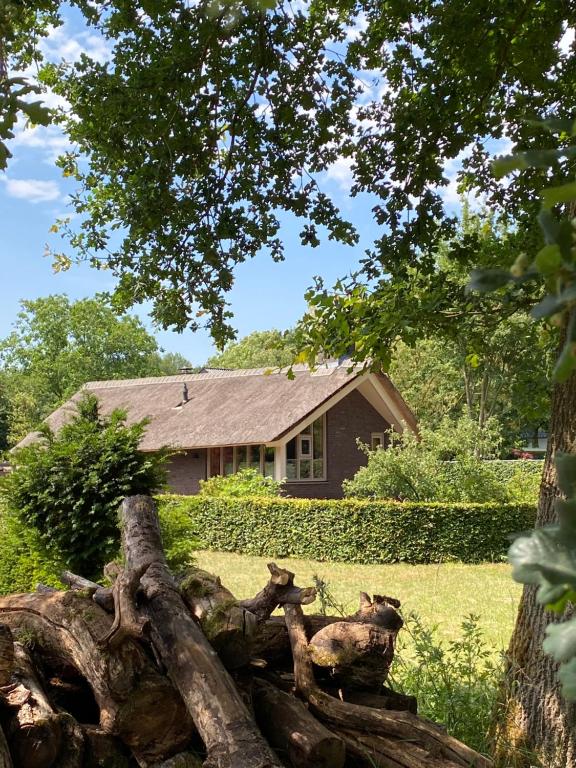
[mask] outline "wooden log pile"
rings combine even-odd
[[[154,502],[142,496],[126,499],[121,508],[124,565],[106,568],[114,586],[107,588],[67,572],[62,577],[66,592],[40,586],[35,593],[0,596],[0,768],[256,768],[470,768],[488,768],[491,762],[416,714],[416,700],[384,687],[402,622],[394,598],[361,594],[359,611],[348,618],[305,615],[301,607],[315,601],[315,589],[295,586],[293,573],[269,563],[269,580],[254,598],[239,601],[215,576],[195,568],[177,578],[167,569]],[[271,615],[279,607],[284,615]]]

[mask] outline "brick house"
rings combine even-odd
[[[199,480],[218,474],[229,474],[245,467],[252,467],[279,480],[286,479],[285,487],[289,496],[337,498],[342,495],[342,481],[353,476],[366,461],[366,456],[358,448],[357,439],[371,446],[386,445],[390,428],[401,433],[406,428],[417,430],[414,416],[387,376],[379,373],[349,372],[345,366],[327,363],[313,371],[303,366],[294,366],[294,379],[289,379],[284,372],[260,369],[242,370],[206,370],[200,373],[128,380],[90,382],[46,420],[55,431],[74,413],[75,403],[84,391],[97,396],[103,414],[118,408],[126,409],[129,423],[146,418],[150,421],[141,444],[142,451],[153,451],[167,445],[179,451],[169,462],[169,488],[175,493],[194,494],[199,490]],[[35,438],[33,434],[25,438],[22,445]]]

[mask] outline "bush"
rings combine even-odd
[[[138,446],[146,425],[145,421],[129,426],[125,424],[126,414],[119,410],[106,417],[99,417],[97,399],[90,394],[78,403],[78,414],[55,435],[47,426],[42,429],[43,439],[18,451],[14,458],[15,467],[2,484],[1,490],[10,518],[16,516],[24,527],[35,529],[43,546],[52,557],[63,560],[68,568],[88,577],[96,576],[104,564],[117,553],[119,544],[117,509],[125,496],[150,492],[162,486],[165,480],[163,465],[166,455],[163,451],[155,454],[139,452]]]
[[[534,526],[535,505],[506,504],[422,503],[348,499],[330,500],[278,498],[209,498],[166,495],[157,499],[163,514],[187,513],[191,521],[191,528],[201,548],[273,557],[287,557],[372,564],[401,562],[414,563],[429,563],[456,560],[470,563],[501,560],[510,544],[509,535]]]
[[[37,531],[32,527],[25,525],[16,513],[7,509],[0,502],[0,594],[34,591],[38,582],[59,588],[63,587],[58,576],[66,567],[65,558],[57,553],[54,547],[47,549]],[[175,573],[194,563],[194,551],[197,547],[190,516],[181,507],[159,505],[159,514],[163,545],[169,567]],[[120,549],[110,553],[110,560],[120,559]]]
[[[455,423],[446,423],[436,430],[421,428],[421,440],[410,433],[394,438],[395,442],[386,449],[369,450],[367,446],[360,446],[368,456],[368,464],[360,469],[352,479],[344,481],[343,488],[346,497],[394,499],[400,500],[479,503],[496,501],[505,502],[536,501],[539,482],[531,471],[527,473],[531,482],[526,482],[523,468],[518,467],[517,475],[500,467],[508,462],[485,460],[491,440],[497,449],[498,438],[464,418]],[[524,465],[528,462],[511,462],[517,465]]]
[[[490,752],[488,733],[496,702],[498,690],[503,673],[502,665],[494,662],[492,650],[487,645],[478,626],[478,616],[471,615],[463,621],[461,638],[446,644],[437,639],[435,628],[426,627],[414,613],[405,617],[404,631],[399,634],[399,642],[390,678],[393,687],[407,694],[416,695],[419,706],[419,714],[445,726],[448,733],[487,756]]]
[[[62,560],[53,552],[48,551],[44,545],[37,531],[33,528],[22,523],[17,515],[0,504],[0,594],[34,591],[38,582],[52,586],[60,586],[58,576],[64,567]]]
[[[236,497],[259,496],[263,497],[280,496],[282,485],[271,477],[264,477],[257,469],[247,468],[230,475],[217,475],[205,480],[200,480],[200,495],[210,497]]]

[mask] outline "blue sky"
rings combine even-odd
[[[67,214],[67,196],[73,189],[73,182],[63,179],[54,164],[55,157],[68,146],[66,140],[57,127],[27,129],[21,124],[11,147],[14,155],[7,172],[0,175],[0,209],[2,228],[0,247],[1,280],[0,285],[0,338],[8,334],[18,312],[20,299],[31,299],[55,293],[65,293],[74,299],[113,289],[113,278],[105,272],[99,272],[86,266],[74,266],[67,272],[54,274],[50,259],[44,255],[47,244],[56,250],[64,248],[60,237],[48,231],[56,219]],[[361,236],[361,244],[353,249],[327,241],[315,249],[300,246],[297,225],[287,220],[281,233],[286,245],[286,261],[277,265],[264,254],[238,268],[230,299],[240,337],[256,330],[275,328],[284,329],[294,324],[305,309],[303,295],[315,275],[322,275],[328,284],[350,271],[377,235],[377,228],[371,217],[371,201],[365,197],[354,199],[349,196],[351,177],[347,161],[341,160],[328,170],[321,182],[324,191],[332,196],[343,212],[356,226]],[[52,33],[44,44],[46,58],[74,60],[83,51],[104,61],[108,54],[105,43],[82,25],[77,16],[69,14],[65,25]],[[195,363],[202,363],[214,351],[209,336],[205,332],[179,334],[153,329],[144,307],[137,313],[167,351],[178,351]],[[459,163],[453,162],[445,169],[451,181],[444,194],[446,205],[453,208],[458,204],[455,176]],[[48,103],[57,105],[58,99],[49,93]]]

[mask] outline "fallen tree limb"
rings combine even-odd
[[[123,546],[127,569],[134,571],[147,568],[141,584],[145,597],[141,610],[150,621],[151,636],[172,681],[179,691],[206,747],[205,768],[280,768],[281,764],[260,733],[231,678],[187,608],[167,566],[161,542],[158,520],[153,500],[144,496],[135,496],[124,501],[121,508]]]
[[[70,591],[46,594],[40,593],[8,595],[0,597],[0,620],[9,625],[14,633],[24,632],[33,638],[36,646],[47,663],[66,676],[66,667],[71,668],[88,682],[99,710],[99,725],[105,732],[118,734],[130,748],[142,765],[152,764],[182,749],[192,734],[192,725],[180,698],[169,681],[159,673],[142,648],[132,642],[126,642],[117,647],[104,649],[97,642],[110,630],[111,617],[81,592]]]
[[[404,741],[421,746],[431,761],[441,757],[444,761],[441,765],[448,767],[453,765],[477,768],[488,768],[492,763],[457,740],[441,732],[438,728],[408,712],[394,712],[374,709],[360,705],[340,701],[321,690],[316,683],[312,669],[301,606],[285,605],[284,611],[294,659],[294,672],[297,690],[309,704],[310,708],[321,720],[339,728],[376,734],[387,739],[396,738],[397,764],[410,768],[410,758],[402,747]]]
[[[293,696],[280,690],[263,680],[255,680],[253,698],[257,721],[268,740],[282,754],[286,754],[293,765],[302,768],[343,768],[346,756],[345,745],[341,738],[333,733],[320,723],[309,713],[304,704]]]

